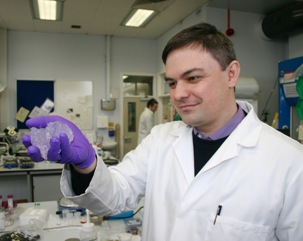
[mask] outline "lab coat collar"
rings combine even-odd
[[[247,115],[227,139],[213,156],[206,164],[199,173],[202,173],[218,165],[223,162],[232,158],[238,155],[239,146],[246,148],[250,148],[256,145],[261,131],[262,125],[260,121],[254,111],[253,107],[248,102],[240,101],[236,101],[239,105],[247,114]],[[180,131],[174,130],[170,133],[177,137],[175,143],[174,141],[172,145],[175,152],[177,158],[181,166],[186,179],[189,184],[193,180],[194,176],[194,163],[193,140],[192,135],[193,127],[187,126]]]
[[[247,115],[236,129],[234,133],[235,136],[237,136],[237,140],[238,144],[243,146],[244,147],[253,147],[256,145],[260,135],[262,127],[262,123],[257,116],[254,110],[252,105],[247,102],[243,101],[237,101],[237,102],[242,109],[247,113]]]
[[[252,106],[248,102],[238,101],[237,102],[244,111],[247,112],[247,115],[237,127],[225,141],[222,145],[202,169],[200,172],[202,173],[218,165],[223,162],[233,158],[237,156],[241,148],[253,148],[257,143],[261,132],[262,126],[262,122],[258,118]]]

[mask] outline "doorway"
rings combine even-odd
[[[146,106],[146,101],[143,100],[139,97],[124,97],[123,100],[123,127],[124,147],[123,149],[124,155],[128,152],[136,148],[138,140],[138,131],[139,119],[141,114]]]
[[[139,119],[141,114],[146,106],[148,100],[153,97],[154,89],[154,75],[123,75],[123,146],[122,150],[123,150],[122,156],[123,156],[130,151],[137,147]]]

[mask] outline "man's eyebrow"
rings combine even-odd
[[[200,68],[194,68],[190,69],[181,74],[182,79],[183,78],[186,77],[192,73],[192,72],[197,71],[204,71],[204,69]],[[172,81],[175,79],[167,76],[165,76],[164,80],[167,81]]]
[[[164,79],[165,82],[174,80],[175,79],[165,76]]]
[[[205,71],[201,68],[193,68],[191,69],[186,71],[180,76],[185,77],[189,75],[193,72],[198,71]]]

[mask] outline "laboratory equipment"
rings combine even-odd
[[[85,215],[86,211],[85,208],[80,207],[78,204],[76,204],[69,199],[64,197],[58,200],[58,207],[59,211],[56,213],[61,215],[59,216],[63,218],[64,218],[64,214],[69,213],[79,212],[81,216]]]
[[[137,218],[130,218],[128,219],[124,219],[125,225],[126,223],[127,231],[130,233],[134,235],[137,235],[139,232],[139,228],[140,230],[142,226],[142,222],[141,219]]]
[[[12,209],[17,207],[17,202],[18,201],[14,200],[14,198],[13,194],[8,194],[7,197],[8,198],[4,201],[2,198],[2,207],[5,209]]]
[[[94,225],[95,224],[90,222],[90,212],[87,208],[86,211],[86,221],[85,225],[84,223],[80,232],[80,241],[92,241],[97,240],[97,233]]]
[[[119,241],[131,241],[132,239],[132,234],[128,233],[122,233],[118,235]]]
[[[104,110],[114,110],[116,105],[115,99],[109,98],[111,99],[101,99],[101,109]]]
[[[235,90],[235,95],[237,100],[241,100],[246,101],[253,105],[255,112],[258,113],[258,99],[259,89],[259,85],[256,79],[252,77],[241,77],[243,76],[239,77]]]
[[[298,127],[300,121],[295,109],[297,105],[299,98],[298,93],[296,89],[299,76],[303,74],[303,57],[299,57],[285,60],[278,62],[279,78],[279,114],[278,129],[284,133],[288,135],[294,139],[298,139],[297,127]]]
[[[20,157],[22,156],[18,157],[19,163],[19,167],[22,168],[33,168],[34,166],[34,162],[28,157]]]
[[[1,156],[1,162],[3,163],[3,167],[7,168],[9,169],[18,167],[18,161],[16,157],[14,156]]]
[[[14,207],[14,203],[13,196],[14,195],[11,194],[7,195],[8,209],[9,207],[9,209]]]
[[[8,143],[5,141],[2,142],[1,140],[0,145],[0,156],[5,155],[9,153],[9,148],[10,150]],[[1,138],[5,138],[4,132],[2,136],[2,133],[0,133],[0,138],[3,137]]]

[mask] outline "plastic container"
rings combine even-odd
[[[132,234],[128,233],[121,233],[119,234],[118,235],[119,241],[131,241],[132,239]]]
[[[4,208],[0,207],[0,231],[4,230],[5,228],[5,213]]]
[[[80,241],[96,241],[97,239],[97,232],[93,223],[85,223],[85,225],[84,223],[80,232]]]
[[[8,205],[7,207],[10,209],[12,209],[14,206],[13,196],[14,195],[11,194],[7,195],[7,199]]]

